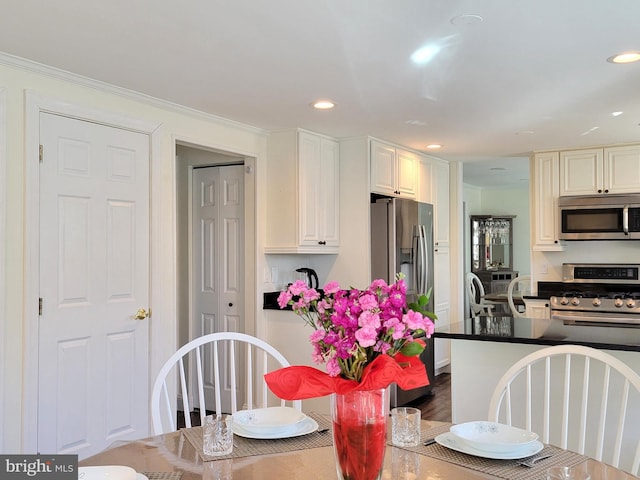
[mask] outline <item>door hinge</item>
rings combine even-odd
[[[43,300],[40,296],[39,301],[38,309],[39,313],[39,316],[42,316]]]
[[[42,163],[43,161],[43,146],[41,143],[39,146],[39,162]]]

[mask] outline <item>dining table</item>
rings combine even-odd
[[[150,480],[274,480],[293,479],[308,480],[337,478],[333,447],[331,423],[326,415],[308,414],[318,422],[318,430],[298,437],[278,439],[255,439],[235,436],[233,453],[219,457],[209,457],[202,452],[202,427],[183,428],[177,431],[133,441],[118,442],[101,452],[79,461],[79,467],[115,465],[129,466],[138,472],[138,480],[144,480],[143,475]],[[432,440],[448,435],[451,423],[421,420],[421,443],[416,447],[397,447],[390,444],[391,434],[386,435],[388,440],[381,479],[471,479],[544,480],[549,466],[569,466],[588,473],[591,480],[629,480],[637,477],[599,461],[555,446],[545,445],[539,454],[551,455],[531,466],[522,466],[519,459],[492,459],[473,455],[449,448]]]

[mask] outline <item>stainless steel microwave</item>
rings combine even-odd
[[[636,195],[605,195],[560,197],[558,201],[560,229],[560,239],[565,240],[640,240],[640,194]]]

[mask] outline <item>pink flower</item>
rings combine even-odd
[[[288,290],[293,296],[297,296],[301,295],[308,290],[308,288],[305,282],[301,280],[296,280],[294,283],[289,286]]]
[[[323,289],[326,296],[327,295],[331,295],[337,293],[340,289],[339,283],[335,281],[331,281],[326,284]]]
[[[365,294],[360,297],[360,299],[359,303],[363,310],[371,310],[378,307],[378,303],[377,298],[375,295],[369,294]]]
[[[283,290],[285,291],[281,291],[279,295],[277,300],[278,304],[281,309],[287,306],[289,302],[292,298],[292,294],[287,290]]]
[[[406,295],[406,284],[400,275],[396,282],[389,285],[382,279],[375,280],[364,290],[353,288],[342,290],[337,282],[328,282],[324,287],[324,296],[320,295],[318,291],[310,288],[301,280],[295,282],[279,295],[278,303],[282,309],[289,304],[314,329],[309,338],[312,346],[312,360],[317,363],[325,363],[328,374],[353,380],[360,381],[364,367],[381,355],[393,356],[404,348],[408,341],[433,334],[434,327],[431,317],[408,309]]]
[[[355,334],[357,340],[361,347],[370,347],[375,345],[377,341],[377,329],[366,326],[356,331]]]
[[[341,368],[336,358],[334,357],[327,361],[327,372],[330,376],[335,377],[339,376],[342,372],[341,373]]]

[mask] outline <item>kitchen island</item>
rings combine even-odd
[[[451,339],[451,378],[452,422],[457,423],[487,419],[489,401],[495,386],[500,378],[512,364],[529,353],[549,346],[563,344],[573,344],[584,345],[603,350],[623,361],[640,374],[640,328],[628,328],[613,326],[577,326],[565,325],[557,321],[553,322],[546,319],[504,317],[481,317],[453,324],[450,332],[436,332],[433,337]]]

